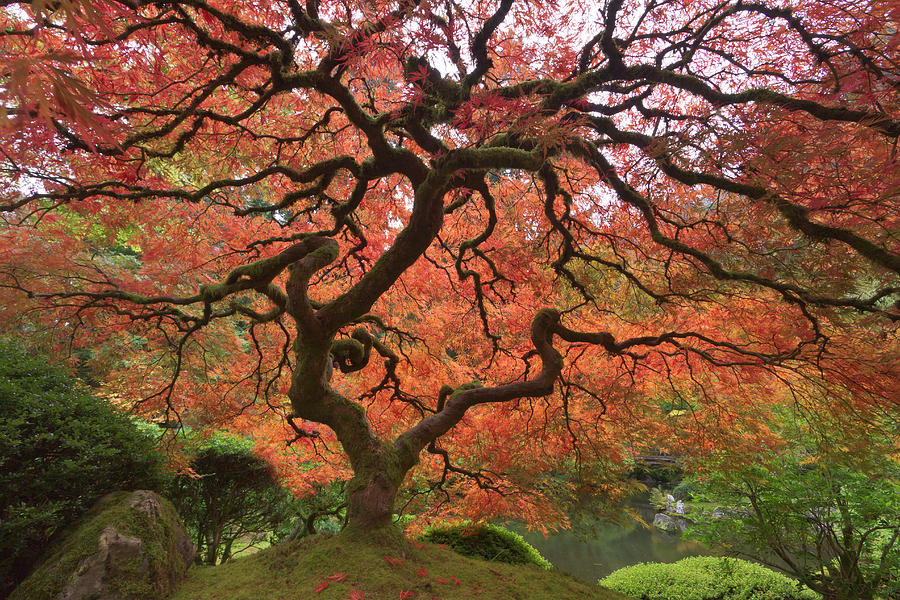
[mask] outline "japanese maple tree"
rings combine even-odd
[[[767,404],[789,402],[860,430],[897,411],[900,277],[898,179],[898,8],[889,1],[577,0],[342,0],[62,0],[58,2],[2,2],[0,277],[3,320],[23,333],[46,326],[74,348],[87,347],[109,390],[146,413],[249,432],[273,463],[304,463],[295,485],[346,476],[349,523],[364,528],[389,522],[399,491],[422,510],[446,498],[469,516],[516,513],[532,522],[560,520],[567,502],[590,490],[615,494],[614,467],[642,443],[701,452],[719,446],[746,452],[777,441],[764,425]],[[683,407],[678,418],[664,415],[666,404]]]

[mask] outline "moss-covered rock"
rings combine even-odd
[[[9,600],[155,600],[166,596],[182,578],[193,559],[194,547],[181,526],[178,516],[170,502],[150,491],[139,490],[132,492],[114,492],[103,497],[86,515],[60,536],[45,554],[36,568],[11,595]]]

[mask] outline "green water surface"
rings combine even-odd
[[[674,562],[686,557],[713,554],[708,548],[698,542],[683,540],[679,537],[633,521],[618,524],[598,521],[592,524],[592,533],[587,540],[567,531],[549,535],[545,538],[540,532],[529,532],[521,528],[511,527],[519,533],[556,567],[585,582],[594,583],[599,579],[620,568],[643,562]],[[650,505],[641,503],[632,506],[648,524],[652,522],[655,511]]]

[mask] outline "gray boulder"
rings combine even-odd
[[[671,516],[665,513],[657,513],[654,517],[652,524],[656,528],[669,533],[678,534],[688,528],[688,523],[687,519]]]
[[[169,501],[150,491],[139,490],[132,492],[115,492],[104,497],[81,519],[69,529],[53,544],[35,569],[10,596],[8,600],[157,600],[165,597],[182,578],[193,560],[194,547],[181,525],[177,513]]]

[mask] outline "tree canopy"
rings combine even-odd
[[[726,448],[738,454],[779,442],[764,423],[768,405],[786,402],[865,439],[865,431],[897,413],[900,279],[898,176],[898,8],[888,0],[610,0],[600,3],[571,0],[305,0],[65,0],[2,3],[0,190],[0,319],[23,332],[51,331],[57,341],[84,349],[110,390],[148,414],[249,432],[271,461],[294,469],[296,488],[338,476],[348,477],[348,520],[361,528],[388,521],[399,492],[421,511],[436,510],[447,500],[465,517],[516,514],[531,522],[560,522],[566,505],[587,492],[614,497],[621,485],[613,474],[635,449]]]

